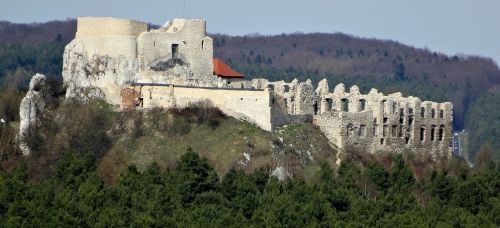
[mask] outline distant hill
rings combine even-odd
[[[454,105],[454,128],[459,129],[467,128],[475,129],[479,126],[489,125],[490,129],[479,134],[500,132],[500,126],[495,126],[496,122],[489,119],[474,119],[478,116],[489,118],[496,115],[483,115],[481,109],[475,101],[480,98],[480,104],[485,105],[486,97],[500,85],[500,71],[495,62],[487,58],[476,56],[449,56],[429,50],[416,48],[393,41],[362,38],[339,33],[331,34],[320,33],[308,34],[295,33],[270,36],[253,35],[243,36],[232,36],[217,34],[210,34],[214,39],[214,54],[245,74],[248,78],[263,77],[273,80],[311,79],[315,83],[324,78],[328,79],[331,87],[341,82],[349,86],[356,84],[365,92],[374,87],[385,93],[402,92],[406,96],[417,96],[425,100],[442,101],[451,101]],[[54,21],[45,23],[23,24],[16,24],[8,22],[0,22],[0,82],[21,87],[26,86],[27,78],[35,72],[43,72],[56,79],[60,77],[62,66],[62,54],[64,47],[74,36],[76,28],[76,20]],[[499,141],[495,134],[482,136],[471,132],[472,138],[478,142],[470,149],[474,151],[487,141]],[[494,102],[488,110],[500,110]]]
[[[20,24],[4,21],[0,21],[0,44],[4,45],[7,44],[12,44],[31,45],[54,41],[58,40],[67,43],[73,39],[76,31],[76,20],[69,19],[65,21],[54,21],[43,23]]]
[[[215,55],[223,59],[253,77],[260,76],[269,76],[276,80],[286,78],[291,79],[295,77],[302,80],[309,78],[316,82],[326,77],[330,82],[359,83],[365,88],[365,93],[372,86],[386,92],[394,92],[401,91],[406,94],[439,101],[453,101],[456,118],[456,127],[462,128],[464,115],[470,103],[480,93],[500,82],[500,71],[495,63],[491,59],[475,56],[449,56],[424,49],[418,49],[392,41],[360,38],[339,33],[333,34],[314,33],[316,34],[285,34],[273,36],[239,36],[215,35]],[[408,88],[400,82],[412,86]],[[364,83],[368,80],[369,84]]]

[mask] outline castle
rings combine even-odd
[[[80,17],[77,21],[76,38],[65,47],[63,73],[64,83],[67,88],[66,99],[77,99],[102,98],[121,110],[180,107],[185,107],[198,102],[208,102],[230,116],[252,123],[265,130],[270,131],[282,126],[293,123],[315,123],[330,141],[341,149],[354,149],[371,152],[384,151],[401,152],[405,150],[423,151],[432,154],[436,159],[451,156],[452,120],[452,106],[450,102],[440,103],[421,100],[415,97],[403,97],[401,93],[385,95],[373,89],[367,94],[361,94],[358,86],[352,86],[347,92],[343,84],[339,84],[331,91],[325,78],[315,88],[310,80],[303,82],[295,80],[288,82],[281,81],[273,82],[263,79],[244,80],[241,74],[231,69],[219,60],[213,58],[213,40],[206,34],[206,21],[198,19],[175,19],[158,28],[152,28],[146,23],[123,19],[103,17]]]

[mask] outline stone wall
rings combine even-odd
[[[66,97],[70,99],[77,99],[84,100],[92,98],[101,98],[114,105],[120,105],[122,101],[121,90],[124,85],[135,83],[145,83],[168,84],[192,86],[215,87],[222,82],[213,74],[213,50],[212,39],[206,35],[206,24],[204,20],[196,19],[176,19],[155,30],[149,30],[147,23],[123,19],[104,17],[79,17],[77,21],[77,31],[75,39],[66,46],[63,59],[63,75],[64,83],[67,88]],[[174,45],[177,54],[173,55],[172,51]]]
[[[272,92],[268,90],[229,89],[225,88],[193,87],[153,84],[138,84],[134,86],[123,87],[122,93],[130,96],[124,96],[122,103],[122,110],[130,109],[133,106],[148,109],[156,107],[160,107],[167,108],[176,107],[180,108],[187,107],[198,102],[208,101],[213,105],[229,116],[255,124],[265,130],[272,131],[275,127],[271,119],[271,113],[272,105],[270,102]],[[139,91],[138,95],[135,91]]]
[[[278,81],[273,82],[263,79],[255,79],[250,81],[241,81],[227,86],[234,87],[255,88],[260,89],[267,88],[272,91],[271,102],[272,107],[271,114],[271,121],[274,127],[292,123],[308,122],[312,121],[322,130],[332,143],[343,149],[350,150],[367,151],[373,153],[380,151],[402,152],[406,150],[423,151],[432,155],[436,158],[450,156],[450,145],[452,134],[452,104],[448,102],[442,103],[423,101],[415,97],[403,97],[401,93],[385,95],[373,89],[367,94],[361,94],[358,86],[352,86],[348,92],[343,84],[337,85],[332,92],[329,91],[328,82],[324,80],[320,81],[315,91],[310,81],[299,83],[296,79],[291,82]]]
[[[79,17],[77,20],[77,31],[75,37],[76,40],[82,40],[85,44],[85,50],[90,56],[95,55],[118,56],[137,57],[136,37],[141,34],[148,31],[148,26],[146,23],[123,19],[107,17]]]
[[[403,97],[401,93],[385,95],[373,89],[367,94],[361,94],[358,86],[352,86],[347,93],[343,84],[338,84],[331,93],[326,80],[321,80],[315,90],[310,80],[303,82],[296,80],[289,82],[282,81],[270,82],[265,79],[255,79],[248,81],[237,79],[223,79],[213,75],[213,41],[206,33],[206,21],[198,19],[175,19],[156,29],[149,29],[146,23],[122,19],[108,18],[79,17],[76,38],[67,45],[64,54],[63,77],[67,90],[66,97],[80,99],[101,98],[125,110],[136,108],[173,107],[184,107],[199,101],[208,101],[230,116],[253,123],[265,130],[273,130],[280,126],[292,123],[314,122],[334,144],[343,149],[354,149],[373,153],[380,150],[398,152],[409,150],[421,151],[432,154],[436,158],[449,156],[452,130],[452,104],[448,102],[442,103],[423,101],[415,97]]]
[[[213,40],[205,34],[206,23],[204,20],[192,19],[175,19],[158,29],[139,35],[137,39],[138,43],[138,57],[140,68],[137,82],[144,83],[154,83],[171,84],[193,86],[215,87],[217,84],[217,77],[213,75]],[[173,49],[177,51],[173,55]]]
[[[349,92],[345,92],[344,84],[340,84],[336,86],[333,93],[329,93],[323,82],[316,93],[322,94],[318,98],[319,113],[315,117],[314,121],[325,133],[330,140],[341,148],[357,149],[370,152],[383,151],[401,152],[405,150],[423,151],[431,154],[435,157],[446,157],[451,155],[450,145],[452,134],[452,104],[448,102],[442,103],[422,101],[418,98],[412,97],[404,98],[401,93],[390,94],[386,96],[373,89],[367,95],[360,94],[358,86],[354,86],[350,88]]]

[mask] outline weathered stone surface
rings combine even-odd
[[[367,94],[362,94],[359,87],[354,84],[347,93],[344,84],[337,84],[332,93],[326,79],[321,80],[316,90],[309,79],[302,83],[295,79],[291,82],[279,81],[271,82],[266,79],[254,79],[250,81],[220,78],[213,75],[213,40],[206,35],[206,25],[204,20],[192,19],[174,19],[158,29],[150,29],[145,23],[113,18],[86,18],[79,18],[76,38],[66,48],[64,55],[64,67],[63,72],[64,82],[67,87],[67,98],[87,99],[92,98],[101,98],[125,110],[134,108],[175,107],[184,107],[203,100],[209,102],[230,116],[253,123],[262,128],[270,131],[287,124],[294,123],[314,122],[323,131],[330,141],[343,150],[358,150],[374,153],[381,150],[396,152],[407,150],[421,151],[432,155],[437,158],[450,156],[450,147],[452,127],[452,104],[448,102],[442,103],[423,101],[414,97],[403,97],[401,93],[385,95],[373,89]],[[94,23],[99,25],[93,28]]]
[[[38,124],[39,117],[45,109],[46,105],[47,92],[46,81],[46,77],[41,74],[37,74],[32,77],[29,86],[29,90],[26,95],[22,100],[20,104],[20,126],[18,138],[20,148],[24,156],[25,155],[29,155],[31,151],[26,141],[29,134],[30,129]]]
[[[314,121],[331,141],[339,147],[343,149],[365,151],[373,153],[380,151],[402,152],[406,150],[417,151],[430,154],[435,158],[445,158],[451,155],[450,145],[452,134],[452,104],[448,102],[440,103],[427,101],[421,102],[419,98],[412,97],[404,98],[401,93],[390,94],[386,96],[373,89],[366,95],[361,94],[357,86],[352,86],[349,93],[345,92],[344,84],[338,84],[333,93],[323,95],[318,97],[321,112],[314,116]]]
[[[175,19],[156,30],[150,30],[146,23],[138,22],[130,20],[104,17],[79,17],[77,25],[77,33],[75,39],[66,46],[64,54],[63,73],[64,84],[67,88],[66,98],[71,99],[86,100],[94,98],[104,99],[110,103],[118,106],[121,102],[121,90],[124,85],[134,83],[145,83],[170,84],[192,86],[215,87],[223,82],[213,75],[213,67],[212,60],[213,52],[212,39],[206,35],[204,20],[194,19]]]
[[[103,99],[112,104],[119,105],[121,101],[120,90],[121,92],[121,86],[134,81],[134,75],[138,68],[137,60],[133,58],[121,55],[114,57],[108,55],[88,54],[94,52],[85,47],[85,41],[81,40],[75,39],[66,46],[63,58],[63,76],[64,84],[67,88],[66,95],[66,99],[71,99],[86,100],[96,98]]]
[[[329,87],[327,79],[323,79],[318,83],[318,87],[316,89],[315,93],[320,96],[325,95],[323,94],[328,94],[329,92]]]

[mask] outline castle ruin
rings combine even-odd
[[[425,151],[437,158],[443,158],[451,155],[452,120],[452,106],[450,102],[440,103],[421,100],[415,97],[403,97],[401,93],[385,95],[373,89],[367,94],[361,94],[358,86],[352,86],[347,92],[343,84],[339,84],[331,91],[325,79],[319,82],[315,89],[310,79],[302,83],[296,80],[289,82],[280,81],[270,82],[265,79],[244,80],[238,73],[213,58],[213,39],[207,36],[205,20],[196,19],[175,19],[158,28],[152,28],[146,23],[123,19],[100,17],[79,17],[77,24],[77,32],[74,40],[67,45],[64,54],[63,78],[67,90],[66,99],[77,99],[102,98],[120,110],[181,107],[185,107],[200,101],[207,101],[228,115],[254,124],[267,131],[292,123],[312,123],[318,126],[331,142],[341,149],[351,148],[373,153],[379,151],[401,152],[405,150]],[[222,74],[220,68],[224,68]]]

